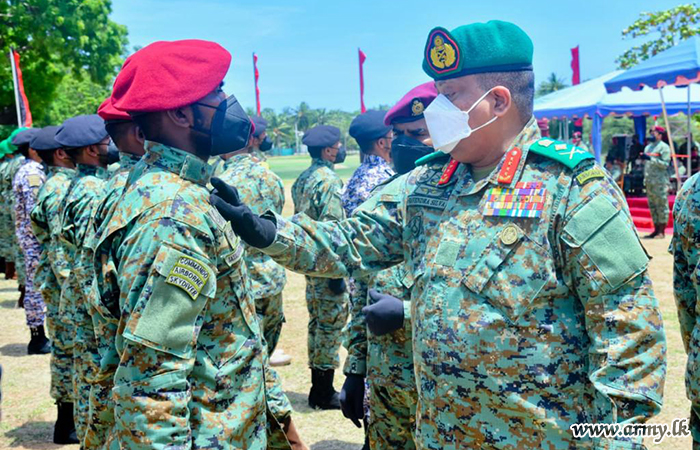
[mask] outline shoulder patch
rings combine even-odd
[[[605,178],[605,172],[601,169],[597,167],[592,168],[587,170],[576,176],[576,179],[580,185],[582,185],[589,181],[593,179],[600,178]]]
[[[187,256],[181,256],[176,263],[171,269],[166,279],[166,283],[173,285],[182,289],[189,294],[192,299],[196,300],[207,281],[210,275],[206,267],[201,263],[195,259]]]
[[[33,174],[27,176],[27,179],[29,187],[33,187],[32,188],[41,186],[42,182],[41,177],[38,175]]]
[[[579,165],[582,162],[590,159],[594,159],[593,155],[585,150],[575,146],[548,138],[544,138],[537,141],[530,146],[529,150],[534,153],[555,160],[572,169]]]
[[[445,162],[450,156],[440,151],[436,151],[428,155],[422,157],[415,161],[415,166],[418,167],[433,162],[438,162],[436,161]]]

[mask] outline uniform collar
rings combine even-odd
[[[387,166],[388,168],[388,163],[381,157],[377,155],[369,154],[371,155],[366,155],[363,162],[362,161],[362,165],[373,166]]]
[[[103,177],[106,170],[100,167],[83,164],[77,164],[76,167],[78,175],[83,176],[90,176]]]
[[[207,162],[188,152],[169,146],[154,142],[146,141],[146,153],[143,158],[146,164],[161,168],[176,174],[182,178],[205,187],[210,181],[213,169]]]
[[[486,178],[489,183],[506,187],[511,187],[515,185],[520,178],[524,169],[530,145],[541,138],[541,132],[534,117],[532,117],[528,123],[513,142],[504,156],[490,176]],[[510,155],[516,149],[520,149],[521,155],[517,162],[517,166],[510,182],[499,181],[499,177],[504,169],[504,165],[513,161]]]
[[[48,171],[50,175],[58,174],[59,173],[63,173],[68,175],[72,175],[76,173],[75,169],[65,167],[53,166],[49,166],[49,170]]]
[[[227,160],[226,163],[229,167],[237,164],[247,159],[253,159],[253,155],[249,153],[240,153],[242,154],[238,154],[234,155]]]
[[[332,163],[321,158],[313,158],[312,162],[312,166],[324,166],[333,169],[333,163]]]
[[[119,169],[129,169],[135,165],[141,158],[141,156],[136,155],[129,153],[123,152],[119,152]]]

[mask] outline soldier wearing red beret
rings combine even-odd
[[[269,367],[243,257],[243,243],[209,201],[208,183],[213,169],[207,163],[208,158],[244,148],[254,127],[234,96],[226,97],[221,84],[231,62],[231,54],[216,43],[197,40],[152,43],[128,58],[115,81],[111,99],[114,107],[131,115],[145,137],[145,155],[132,169],[120,198],[96,232],[97,308],[110,314],[118,329],[112,358],[117,363],[114,374],[115,426],[112,435],[122,449],[171,448],[267,449],[267,429],[284,428],[292,448],[304,448],[291,421],[291,408]]]

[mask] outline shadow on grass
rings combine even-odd
[[[295,412],[304,413],[308,413],[316,411],[308,406],[308,394],[304,393],[290,392],[284,392],[291,403],[293,408]]]
[[[12,357],[20,357],[27,356],[27,344],[15,343],[13,344],[7,344],[1,347],[0,348],[0,355]]]
[[[6,300],[1,302],[0,303],[0,307],[7,309],[13,309],[17,308],[17,300]]]
[[[324,440],[311,445],[311,450],[360,450],[362,446],[355,443],[348,442],[337,440]]]
[[[52,443],[53,429],[54,423],[42,421],[40,422],[27,422],[5,433],[5,438],[10,440],[9,447],[20,447],[32,449],[52,449],[60,447]]]

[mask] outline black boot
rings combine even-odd
[[[654,231],[650,234],[646,236],[644,236],[644,239],[654,239],[659,233],[659,226],[656,224],[654,224]]]
[[[309,396],[308,403],[311,408],[326,410],[340,409],[338,394],[333,388],[334,370],[326,370],[312,369],[312,385]]]
[[[42,354],[47,354],[51,351],[49,340],[46,338],[43,326],[29,328],[32,336],[28,345],[27,352],[29,355]]]
[[[53,442],[56,444],[79,444],[80,442],[77,436],[74,423],[73,408],[73,403],[57,402],[58,410],[58,415],[54,430]]]

